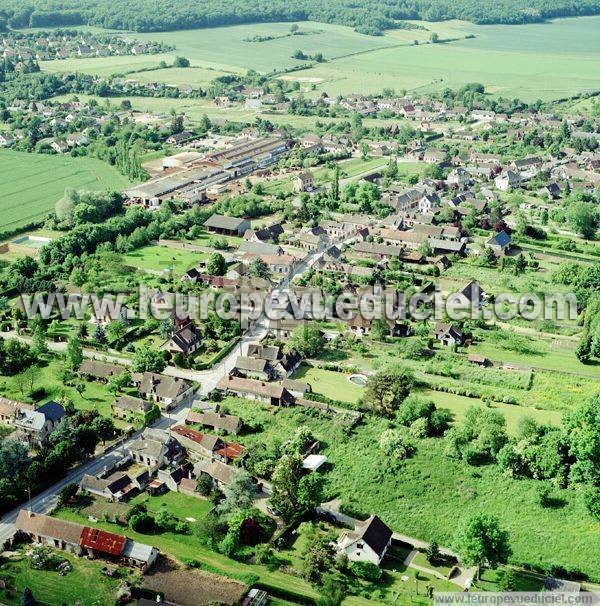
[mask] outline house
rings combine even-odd
[[[189,411],[185,421],[186,424],[196,424],[201,426],[210,428],[217,431],[224,431],[235,435],[241,431],[243,424],[241,418],[237,416],[219,413],[220,412],[196,412],[192,410]]]
[[[271,241],[273,242],[277,242],[284,232],[282,225],[279,223],[275,223],[259,229],[249,229],[244,234],[244,240],[248,241],[267,242]]]
[[[205,459],[198,462],[194,467],[194,474],[198,476],[203,473],[209,476],[213,481],[214,485],[222,489],[224,487],[230,484],[238,473],[236,468],[216,460],[210,461]]]
[[[185,380],[177,377],[172,377],[155,373],[145,372],[142,376],[134,374],[133,379],[137,383],[140,395],[143,399],[155,401],[160,408],[168,410],[174,407],[190,394],[193,386]]]
[[[275,406],[284,405],[290,405],[294,403],[294,397],[279,383],[266,383],[262,381],[232,376],[225,376],[217,384],[216,389],[227,394],[232,394],[244,398],[265,402]]]
[[[463,336],[460,330],[451,324],[439,322],[435,326],[435,335],[436,339],[446,346],[457,345],[462,345],[463,341]]]
[[[223,235],[238,236],[243,236],[246,231],[250,228],[250,223],[247,219],[231,217],[222,215],[214,214],[204,223],[204,227],[210,232]]]
[[[201,333],[200,329],[195,325],[193,321],[186,319],[186,321],[180,323],[176,328],[167,341],[160,346],[160,349],[168,351],[172,354],[180,354],[184,356],[188,356],[198,350],[202,344]]]
[[[505,254],[510,251],[512,243],[511,236],[503,230],[490,237],[485,243],[485,246],[492,249],[495,253],[499,254]]]
[[[385,524],[381,520],[378,516],[373,515],[363,522],[356,522],[354,531],[347,531],[342,534],[337,542],[337,549],[346,555],[350,561],[359,562],[369,562],[376,565],[380,565],[388,550],[391,545],[392,539],[392,530]]]
[[[491,364],[490,360],[486,357],[481,355],[475,354],[470,354],[468,357],[468,362],[475,365],[483,367],[489,366]]]
[[[516,188],[520,187],[521,183],[521,178],[519,174],[509,169],[502,172],[499,176],[495,178],[495,184],[498,189],[502,191],[507,191],[512,188]]]
[[[143,399],[128,395],[123,395],[116,399],[112,406],[114,416],[121,419],[125,419],[132,415],[140,415],[145,416],[152,408],[152,404],[143,400]]]
[[[138,543],[120,535],[86,526],[82,528],[80,545],[89,558],[93,559],[100,557],[116,561],[132,567],[139,568],[144,572],[155,562],[158,556],[158,550],[153,547]]]
[[[80,542],[83,526],[75,523],[62,520],[22,509],[19,513],[16,520],[15,525],[17,532],[26,536],[30,541],[79,555],[83,553]]]
[[[212,460],[218,460],[224,463],[229,463],[243,456],[245,452],[245,448],[240,444],[224,441],[219,436],[212,434],[205,434],[185,426],[176,426],[171,428],[171,433],[175,435],[176,439],[190,452],[194,452],[204,458]]]
[[[563,194],[563,187],[558,182],[552,182],[547,184],[544,188],[541,189],[542,193],[546,193],[550,199],[555,200],[561,198]]]
[[[133,461],[141,464],[147,467],[151,470],[155,470],[165,465],[179,460],[183,454],[183,450],[180,444],[167,432],[159,429],[151,428],[146,428],[140,437],[133,441],[129,447],[129,454]]]
[[[244,356],[238,356],[233,371],[234,369],[235,374],[244,377],[258,379],[264,381],[269,381],[272,377],[274,373],[273,369],[267,360]]]
[[[71,147],[75,147],[85,145],[88,143],[88,136],[84,133],[71,133],[66,136],[66,142],[67,146]]]
[[[0,422],[11,426],[19,416],[20,417],[22,411],[27,410],[31,411],[34,410],[33,405],[19,402],[2,397],[0,397]]]
[[[460,292],[470,304],[479,307],[483,306],[486,302],[487,298],[487,294],[483,290],[478,282],[472,279]]]
[[[133,484],[131,479],[125,472],[117,472],[104,479],[103,478],[87,474],[84,475],[80,483],[80,488],[92,494],[111,501],[121,501],[128,497],[132,496],[138,492],[138,487]]]
[[[187,140],[193,137],[193,133],[189,131],[185,130],[178,133],[173,134],[166,139],[166,143],[173,145],[177,145],[182,143]]]
[[[450,172],[447,178],[448,185],[453,186],[460,188],[468,186],[472,181],[470,173],[463,168],[459,167]]]
[[[51,142],[50,146],[55,152],[61,154],[65,153],[69,151],[69,147],[65,141],[61,139],[55,139]]]
[[[293,178],[292,183],[293,191],[298,193],[305,192],[309,192],[315,190],[315,184],[314,177],[312,173],[308,171],[305,171],[300,173]]]
[[[25,410],[21,409],[19,416],[15,418],[14,425],[18,429],[20,437],[31,446],[39,446],[45,443],[50,435],[59,427],[66,415],[64,408],[58,402],[50,401],[38,408],[33,410]]]
[[[157,479],[165,484],[168,489],[174,492],[178,492],[180,483],[184,478],[191,479],[193,471],[193,466],[189,461],[173,468],[159,469],[157,473]]]
[[[89,379],[105,383],[112,377],[118,376],[125,372],[126,369],[122,366],[115,364],[111,364],[89,359],[87,359],[82,361],[78,371],[80,375]]]

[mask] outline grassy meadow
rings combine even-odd
[[[330,467],[326,476],[328,498],[338,497],[355,511],[366,516],[376,511],[396,532],[427,540],[436,539],[441,545],[451,545],[458,522],[473,513],[483,511],[497,515],[510,534],[513,551],[512,562],[540,564],[556,562],[580,568],[596,580],[600,579],[600,564],[593,555],[600,536],[600,523],[589,517],[577,492],[557,489],[553,495],[556,499],[556,508],[542,508],[536,495],[539,482],[531,480],[515,480],[503,475],[495,466],[472,467],[444,456],[444,439],[434,438],[419,440],[416,455],[396,466],[391,466],[388,458],[379,454],[379,436],[389,425],[386,419],[372,417],[355,427],[350,434],[334,422],[315,413],[292,408],[273,409],[263,404],[228,397],[223,403],[222,409],[239,416],[261,430],[238,436],[238,440],[248,446],[284,442],[298,426],[308,427],[321,442],[323,454],[327,455]]]
[[[12,229],[43,218],[46,214],[53,210],[56,202],[62,197],[66,188],[90,190],[120,189],[129,184],[128,179],[119,173],[115,168],[100,160],[92,158],[74,158],[67,156],[32,154],[7,150],[1,150],[0,155],[3,177],[0,181],[0,206],[2,210],[2,226],[6,229]]]

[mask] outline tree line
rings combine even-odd
[[[68,26],[86,24],[109,28],[139,31],[162,31],[276,21],[299,21],[310,20],[351,26],[359,32],[371,35],[381,35],[383,30],[401,27],[398,20],[415,19],[434,21],[462,19],[482,24],[498,23],[511,24],[538,22],[548,18],[600,14],[600,0],[581,0],[576,3],[569,0],[436,0],[363,0],[359,4],[348,0],[277,0],[267,3],[224,2],[220,0],[207,0],[201,3],[190,0],[167,0],[159,4],[136,0],[125,3],[115,3],[108,0],[93,0],[84,4],[74,0],[34,0],[24,3],[19,0],[2,0],[0,4],[0,27],[14,28],[33,27]]]

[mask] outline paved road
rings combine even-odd
[[[142,433],[138,431],[116,446],[111,447],[95,458],[91,458],[71,471],[62,479],[41,493],[31,498],[31,510],[38,513],[48,513],[56,506],[58,493],[66,485],[72,482],[78,483],[85,474],[95,475],[113,468],[120,461],[128,455],[128,449],[132,442]],[[153,427],[162,429],[166,429],[172,425],[182,423],[187,415],[187,411],[196,395],[192,395],[181,403],[177,408],[161,417]],[[24,503],[11,511],[3,515],[0,521],[0,544],[5,542],[15,531],[14,525],[19,511],[24,507],[29,507],[28,503]]]
[[[238,346],[209,371],[195,371],[168,366],[163,374],[189,379],[201,383],[198,391],[180,404],[177,409],[162,417],[153,427],[164,429],[184,421],[190,406],[211,407],[208,403],[204,404],[198,400],[198,396],[204,396],[212,391],[220,379],[228,374],[235,364],[237,357],[247,352],[249,343],[262,339],[268,332],[268,317],[263,313],[244,334]],[[58,493],[66,484],[80,481],[84,474],[95,475],[112,468],[127,455],[130,444],[138,437],[140,432],[136,432],[120,444],[85,462],[71,471],[61,480],[31,499],[31,510],[38,513],[48,513],[56,506]],[[320,251],[309,253],[281,283],[276,291],[289,293],[289,286],[292,280],[309,269],[333,246],[339,246],[352,240],[353,236],[332,241]],[[13,535],[15,529],[14,525],[19,511],[24,507],[28,507],[28,503],[24,503],[2,516],[0,523],[0,545]],[[82,354],[87,358],[99,359],[118,364],[131,365],[130,359],[110,354],[100,353],[94,350],[84,349]],[[14,338],[28,343],[31,339],[13,332],[0,333],[1,339]],[[68,344],[51,342],[47,344],[52,351],[63,352]]]

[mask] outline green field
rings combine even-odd
[[[267,23],[182,31],[141,34],[136,34],[137,39],[154,40],[177,46],[174,54],[186,56],[195,65],[215,67],[227,71],[237,71],[251,69],[261,72],[285,69],[300,65],[304,62],[291,58],[294,51],[299,49],[308,54],[320,52],[328,59],[341,57],[398,43],[389,37],[376,37],[359,34],[347,27],[322,23],[302,22],[299,30],[305,35],[286,36],[290,30],[290,23]],[[255,36],[273,37],[276,39],[260,42],[251,42],[246,40]]]
[[[137,34],[140,39],[155,40],[175,45],[177,50],[170,54],[98,58],[43,62],[42,68],[48,72],[78,71],[104,76],[156,67],[162,59],[171,64],[175,55],[183,55],[190,59],[193,69],[172,69],[143,72],[132,77],[141,81],[158,81],[173,84],[202,85],[225,72],[243,73],[250,68],[265,73],[301,66],[303,62],[291,58],[294,51],[301,50],[307,54],[322,52],[327,61],[311,68],[280,76],[289,80],[294,79],[309,87],[313,85],[333,95],[355,92],[368,93],[379,92],[385,87],[421,92],[459,86],[469,82],[482,82],[489,92],[511,98],[551,100],[598,89],[600,77],[600,38],[597,34],[600,23],[600,15],[524,25],[492,25],[480,26],[461,21],[417,22],[427,30],[393,30],[380,37],[362,35],[347,27],[303,21],[300,28],[304,35],[288,36],[290,23],[265,23],[196,30]],[[441,43],[429,44],[430,33],[438,33]],[[273,37],[263,42],[249,41],[254,36]]]
[[[38,154],[1,150],[0,155],[3,177],[0,181],[0,206],[2,210],[2,228],[13,229],[33,221],[40,220],[48,213],[54,209],[55,204],[63,195],[66,188],[93,190],[120,189],[129,184],[128,179],[120,174],[116,169],[98,159]]]
[[[326,475],[328,491],[327,498],[338,497],[365,517],[375,512],[397,532],[425,540],[435,539],[442,545],[451,545],[458,522],[474,513],[484,511],[497,515],[509,532],[513,551],[512,562],[542,564],[558,562],[566,566],[576,566],[596,580],[600,579],[600,563],[594,555],[600,536],[600,524],[588,514],[577,491],[555,489],[553,494],[561,505],[553,508],[542,508],[537,497],[538,480],[514,480],[504,475],[493,465],[474,467],[444,456],[444,439],[430,438],[419,440],[416,455],[395,466],[381,452],[378,445],[380,434],[390,426],[387,419],[369,416],[349,433],[331,420],[294,408],[274,410],[264,404],[228,398],[222,404],[224,410],[260,427],[261,431],[238,436],[239,441],[249,446],[284,442],[299,425],[310,429],[321,443],[322,451],[328,458],[331,468]]]
[[[41,69],[46,72],[52,73],[75,72],[86,73],[105,77],[116,74],[122,74],[142,69],[157,68],[162,60],[169,64],[173,64],[174,56],[169,54],[144,54],[142,55],[132,55],[86,58],[76,58],[76,57],[60,60],[45,61],[40,63]]]
[[[117,588],[121,580],[107,577],[101,573],[103,562],[94,562],[62,552],[55,553],[62,560],[68,560],[74,569],[63,577],[56,571],[38,570],[32,569],[24,556],[24,550],[19,550],[14,557],[3,563],[0,577],[6,584],[6,588],[0,589],[0,601],[7,606],[18,606],[21,602],[21,597],[24,587],[30,587],[39,606],[54,606],[58,604],[77,604],[81,606],[112,606],[115,602]]]
[[[426,25],[443,38],[463,35],[463,39],[442,44],[422,44],[418,46],[387,48],[322,64],[311,69],[295,72],[294,77],[319,83],[319,87],[332,95],[354,92],[376,92],[385,87],[422,92],[463,85],[468,82],[482,82],[489,92],[511,98],[518,97],[528,100],[560,98],[584,91],[597,90],[600,76],[600,47],[597,34],[600,17],[557,20],[551,23],[511,26],[478,26],[457,22]],[[464,39],[465,34],[475,34],[475,39]]]
[[[154,246],[150,245],[136,250],[126,254],[123,257],[123,262],[138,269],[153,272],[161,272],[166,270],[170,270],[177,274],[181,274],[193,267],[201,260],[207,256],[202,253],[195,252],[162,246]]]

